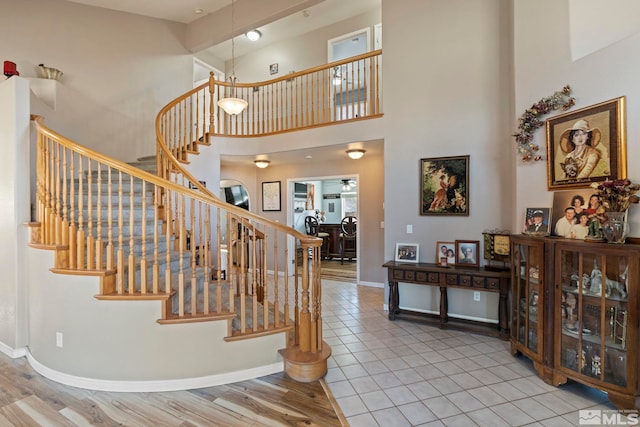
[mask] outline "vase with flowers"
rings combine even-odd
[[[624,243],[628,234],[627,212],[631,204],[636,204],[640,201],[640,197],[636,194],[640,189],[640,184],[634,184],[628,179],[617,179],[596,183],[592,183],[591,187],[595,189],[597,194],[606,210],[604,214],[604,220],[602,224],[602,231],[607,242],[612,243]]]

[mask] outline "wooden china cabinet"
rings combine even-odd
[[[595,243],[556,238],[544,238],[513,235],[512,240],[511,338],[512,354],[522,353],[531,359],[537,371],[544,380],[555,385],[564,384],[570,379],[607,392],[610,401],[619,409],[636,409],[636,399],[640,394],[638,379],[640,363],[639,315],[640,303],[638,296],[640,257],[640,245]],[[534,271],[538,267],[538,279]]]
[[[640,258],[640,245],[573,242],[564,240],[554,243],[554,295],[553,318],[554,342],[553,361],[553,383],[557,385],[572,379],[607,392],[610,401],[620,409],[633,409],[639,391],[638,384],[639,347],[638,326],[638,278]]]
[[[523,354],[533,361],[534,367],[541,377],[545,378],[549,374],[544,371],[545,355],[543,351],[546,347],[543,339],[546,335],[544,330],[547,313],[546,302],[548,297],[545,293],[545,242],[544,238],[514,234],[511,238],[511,256],[512,264],[510,321],[511,325],[511,355]]]

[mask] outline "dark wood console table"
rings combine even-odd
[[[482,268],[471,268],[459,266],[453,267],[442,267],[436,264],[428,263],[406,263],[390,261],[382,265],[388,269],[389,295],[389,319],[394,320],[398,318],[439,323],[440,328],[448,328],[464,330],[499,337],[505,340],[509,339],[509,331],[507,314],[508,310],[507,304],[510,278],[510,271],[495,271]],[[460,319],[448,318],[448,308],[447,291],[449,287],[472,290],[495,292],[499,293],[498,325],[482,322]],[[438,315],[421,313],[415,311],[400,309],[399,304],[400,298],[398,284],[400,282],[423,285],[436,286],[440,287],[440,306]]]

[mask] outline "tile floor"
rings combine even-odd
[[[323,280],[324,340],[332,346],[332,352],[326,381],[351,427],[440,426],[579,426],[579,409],[615,410],[604,393],[571,381],[560,387],[550,386],[539,379],[527,357],[511,357],[508,341],[459,331],[443,330],[436,327],[402,320],[389,321],[383,307],[385,290],[348,283]]]

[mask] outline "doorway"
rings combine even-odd
[[[290,225],[301,233],[306,234],[305,217],[312,216],[317,219],[319,236],[323,238],[322,257],[322,278],[326,279],[356,283],[359,281],[359,259],[357,255],[357,249],[360,245],[359,234],[355,233],[355,252],[348,253],[342,261],[340,249],[341,220],[348,215],[358,217],[359,202],[358,197],[358,187],[359,177],[356,173],[347,175],[288,179],[287,184],[288,215]],[[291,258],[290,262],[293,263],[294,248],[290,247],[289,253]]]

